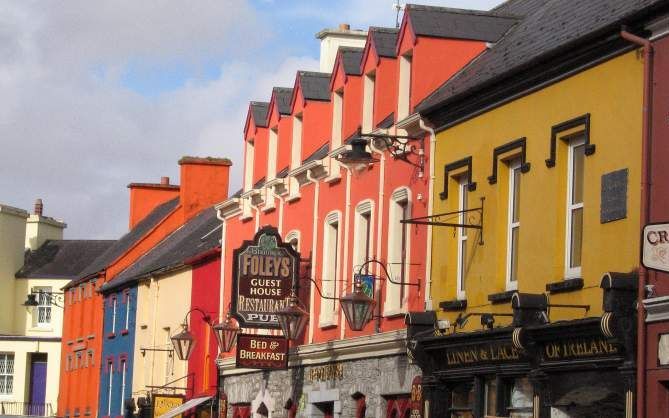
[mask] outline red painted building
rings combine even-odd
[[[644,61],[653,79],[645,78],[647,85],[645,98],[649,106],[650,113],[646,115],[649,124],[648,153],[645,159],[649,177],[648,191],[649,195],[647,222],[654,223],[669,223],[669,179],[666,172],[666,162],[669,157],[669,125],[666,118],[669,112],[669,37],[666,33],[669,29],[665,21],[665,25],[654,25],[651,33],[652,56],[644,55]],[[640,323],[639,358],[640,371],[639,379],[645,383],[639,392],[640,406],[648,417],[665,417],[669,408],[669,273],[649,270],[645,272],[648,286],[643,303],[645,312]]]
[[[116,276],[133,265],[136,261],[149,252],[166,237],[204,209],[227,197],[230,161],[226,159],[184,157],[180,161],[181,186],[173,186],[164,178],[160,184],[133,183],[129,185],[131,197],[130,220],[131,229],[87,268],[80,276],[65,287],[66,297],[62,346],[62,363],[58,416],[98,416],[101,385],[100,379],[102,368],[102,354],[105,335],[103,335],[103,297],[99,292],[103,286],[109,286]],[[65,359],[81,350],[86,350],[87,360],[72,368],[67,368]],[[132,361],[132,353],[123,358],[129,365]]]
[[[432,306],[428,298],[430,227],[404,225],[399,221],[430,215],[434,168],[431,163],[432,134],[413,110],[425,97],[484,50],[490,34],[471,31],[464,40],[447,22],[457,19],[466,26],[468,16],[451,9],[409,5],[406,9],[400,29],[373,28],[356,43],[349,41],[361,32],[342,29],[318,34],[323,43],[341,42],[332,68],[322,68],[323,73],[298,72],[292,89],[274,88],[268,103],[251,102],[244,130],[245,158],[245,188],[216,207],[223,222],[222,272],[224,306],[231,302],[233,251],[265,224],[276,228],[285,242],[290,242],[303,258],[300,301],[310,314],[305,333],[293,343],[288,370],[261,372],[235,368],[234,353],[225,354],[219,366],[232,417],[273,411],[281,416],[326,416],[347,417],[368,415],[381,416],[403,413],[408,402],[412,379],[421,372],[406,359],[404,313]],[[352,291],[353,275],[359,271],[377,276],[370,294],[377,301],[376,318],[358,332],[348,326],[337,299]],[[344,166],[338,159],[362,136],[377,162],[357,168]],[[406,142],[414,151],[404,154],[395,147]],[[415,286],[393,284],[387,280],[384,266],[393,281]],[[399,135],[399,144],[388,139]]]

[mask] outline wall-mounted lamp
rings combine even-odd
[[[32,291],[28,294],[26,299],[21,305],[27,308],[32,308],[37,307],[41,305],[47,304],[51,306],[55,306],[60,308],[64,308],[64,304],[63,293],[51,292],[36,291]],[[40,299],[38,302],[38,298]],[[44,302],[46,303],[39,303]]]

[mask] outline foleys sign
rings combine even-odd
[[[300,255],[289,244],[283,243],[276,228],[267,226],[259,230],[252,241],[245,241],[243,245],[234,251],[233,258],[233,287],[232,312],[243,327],[252,328],[280,328],[276,312],[286,306],[292,287],[298,277]]]
[[[236,367],[239,368],[264,369],[286,369],[288,357],[288,340],[280,336],[253,335],[243,334],[239,334],[237,342]]]
[[[642,241],[642,263],[647,268],[662,271],[669,272],[669,223],[663,223],[661,224],[649,224],[644,227]]]

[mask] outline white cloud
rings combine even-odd
[[[271,68],[244,50],[260,44],[272,34],[256,23],[254,12],[244,2],[206,1],[196,3],[135,1],[93,2],[83,0],[66,2],[17,2],[0,5],[0,173],[0,202],[31,209],[34,198],[41,197],[45,202],[45,214],[62,218],[70,225],[66,233],[71,238],[117,237],[127,229],[127,183],[134,181],[157,181],[162,174],[178,179],[177,159],[185,154],[225,156],[235,161],[233,185],[239,184],[242,121],[249,99],[267,99],[273,85],[291,85],[296,69],[317,69],[317,60],[290,56]],[[208,81],[190,79],[184,86],[151,99],[126,89],[119,80],[128,64],[136,58],[149,63],[169,62],[176,56],[198,66],[200,60],[228,54],[237,60],[223,59],[219,78]]]

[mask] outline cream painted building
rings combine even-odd
[[[191,295],[192,271],[190,267],[184,267],[166,274],[154,276],[144,280],[138,287],[137,324],[135,340],[135,366],[133,372],[133,392],[151,391],[184,394],[183,390],[159,389],[157,388],[187,375],[188,362],[180,360],[171,352],[172,346],[170,336],[180,332],[185,313],[190,309]],[[181,380],[167,387],[186,387],[186,380]],[[170,303],[160,303],[166,300]]]
[[[111,241],[62,240],[65,223],[42,215],[42,202],[38,199],[33,215],[24,210],[0,204],[0,415],[29,415],[50,416],[56,413],[60,365],[61,339],[63,323],[63,298],[60,289],[96,257],[108,247]]]

